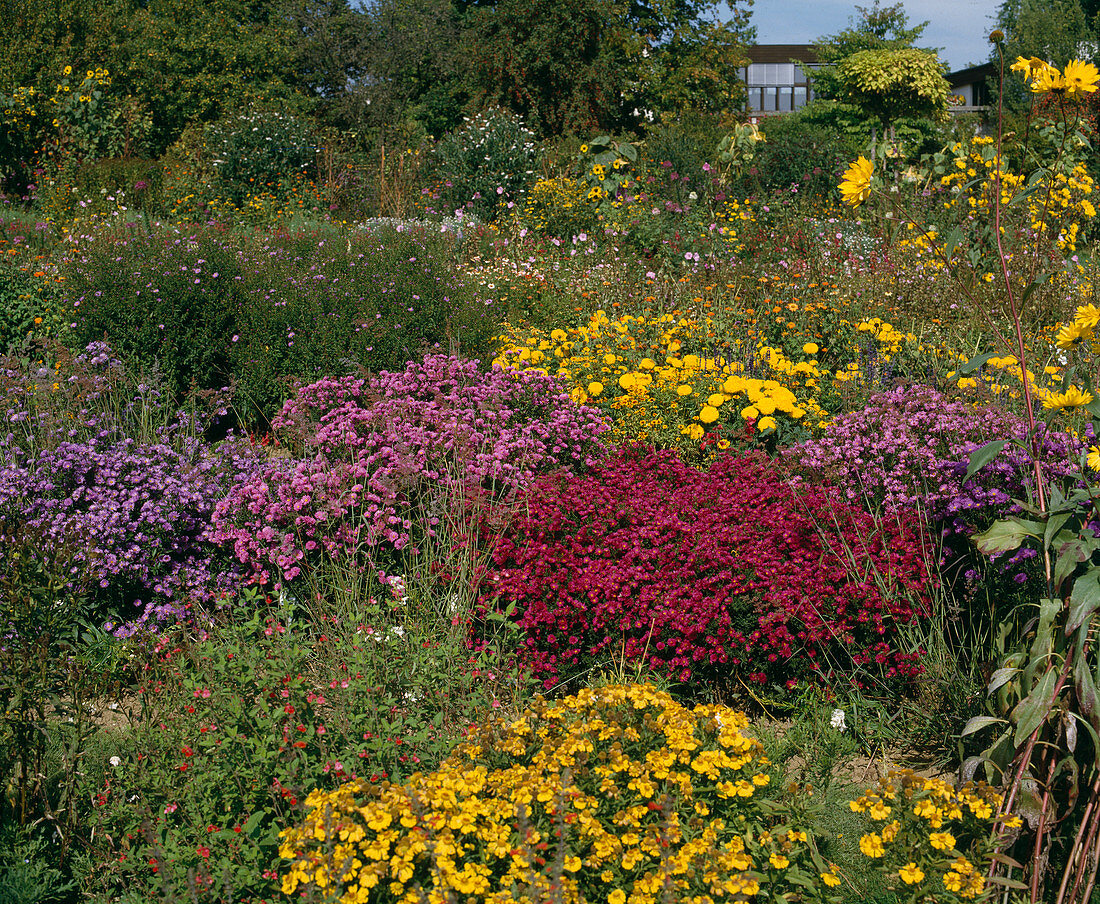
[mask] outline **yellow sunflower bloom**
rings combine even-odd
[[[1053,393],[1043,400],[1043,407],[1048,410],[1062,409],[1071,410],[1089,404],[1095,397],[1087,390],[1081,390],[1074,386],[1070,386],[1066,391],[1059,393]]]
[[[1033,93],[1041,93],[1060,92],[1066,90],[1066,84],[1062,75],[1056,67],[1045,64],[1042,68],[1032,74],[1031,89]]]
[[[1100,71],[1091,63],[1075,60],[1066,65],[1063,75],[1067,96],[1078,92],[1085,93],[1094,93],[1097,89],[1097,84],[1100,80]]]
[[[1062,326],[1057,334],[1056,343],[1057,347],[1061,349],[1067,349],[1071,348],[1078,342],[1082,340],[1088,340],[1092,338],[1093,328],[1080,323],[1075,322]]]
[[[857,206],[868,198],[871,192],[871,181],[874,169],[873,163],[861,155],[845,172],[839,188],[845,201],[853,206]]]

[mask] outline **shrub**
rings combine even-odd
[[[452,237],[418,228],[378,228],[354,237],[300,235],[269,241],[249,253],[245,266],[253,270],[236,316],[235,338],[226,337],[241,410],[250,421],[270,419],[287,396],[289,378],[311,380],[354,372],[359,366],[373,370],[399,369],[430,351],[458,351],[473,358],[486,351],[504,309],[483,295],[475,282],[455,268],[455,249]]]
[[[434,152],[442,184],[440,195],[444,215],[466,208],[482,222],[490,222],[495,218],[501,205],[521,201],[525,185],[532,178],[537,152],[533,132],[527,129],[518,115],[496,108],[478,114],[460,128],[441,139]]]
[[[550,476],[538,482],[494,554],[495,567],[486,605],[515,605],[531,664],[548,686],[607,659],[638,662],[675,679],[720,682],[739,670],[758,680],[841,674],[854,678],[867,671],[887,677],[911,676],[919,670],[919,652],[899,648],[899,628],[928,615],[927,572],[917,531],[901,521],[880,522],[810,486],[795,492],[781,471],[761,457],[721,456],[705,473],[690,468],[671,453],[655,453],[638,447],[625,450],[586,476]]]
[[[271,183],[301,175],[310,175],[315,166],[317,153],[305,123],[289,113],[252,108],[248,112],[226,117],[211,124],[204,132],[206,151],[210,159],[214,176],[214,187],[230,200],[239,204],[271,187],[278,187]]]
[[[837,416],[821,439],[810,440],[792,449],[788,457],[816,481],[825,480],[836,486],[850,502],[889,512],[922,512],[942,533],[952,557],[969,554],[969,538],[1006,513],[1022,511],[1014,500],[1026,498],[1034,479],[1025,420],[1002,409],[949,399],[931,386],[907,385],[873,395],[864,408]],[[1074,479],[1082,444],[1068,435],[1042,428],[1038,438],[1042,467],[1048,479]],[[991,461],[964,482],[971,454],[988,442],[1001,437],[1013,440]],[[1022,550],[1007,564],[1016,565],[1035,554],[1035,550]],[[1017,567],[1016,582],[1027,581],[1026,573]],[[978,577],[971,565],[969,579]]]
[[[245,593],[203,629],[178,627],[162,635],[152,652],[131,646],[131,658],[140,671],[136,697],[124,703],[127,730],[102,734],[102,743],[85,754],[80,795],[93,803],[84,826],[85,900],[131,904],[197,899],[215,904],[260,904],[278,898],[278,831],[299,817],[308,790],[320,787],[332,790],[349,779],[377,782],[438,764],[451,747],[451,737],[471,713],[486,710],[501,684],[487,679],[488,662],[469,662],[469,651],[442,638],[438,625],[387,625],[385,611],[363,612],[366,623],[312,622],[297,608]]]
[[[469,737],[436,772],[413,774],[404,784],[351,782],[333,791],[319,790],[309,795],[305,820],[283,833],[281,855],[292,862],[283,870],[284,894],[318,892],[335,901],[450,901],[456,891],[468,902],[531,900],[610,902],[702,901],[816,887],[821,873],[836,878],[799,822],[776,816],[777,785],[760,743],[746,734],[746,717],[721,706],[684,707],[649,685],[614,685],[582,691],[555,704],[540,699],[515,721],[474,726]]]
[[[756,145],[753,165],[730,187],[735,196],[755,193],[762,190],[766,193],[789,190],[792,185],[798,185],[800,191],[813,198],[828,198],[835,189],[837,175],[858,152],[862,145],[859,140],[804,121],[797,115],[770,117],[762,125],[766,140]]]
[[[119,629],[128,634],[146,621],[159,622],[180,614],[191,599],[209,596],[221,574],[211,533],[211,513],[230,483],[253,465],[251,458],[227,444],[217,451],[202,441],[184,415],[173,419],[157,413],[157,392],[141,385],[124,413],[111,413],[112,400],[97,397],[111,392],[119,364],[101,342],[63,368],[19,372],[8,364],[3,387],[12,426],[0,444],[0,559],[14,553],[12,544],[21,533],[31,533],[41,544],[68,548],[71,585],[84,582],[96,609],[129,618],[131,605],[144,607],[139,619]],[[128,435],[137,422],[160,417],[169,421],[144,438]]]
[[[597,411],[575,406],[558,380],[536,371],[479,373],[477,362],[444,355],[431,355],[399,372],[383,372],[373,377],[328,378],[300,389],[272,422],[276,430],[284,430],[290,457],[275,457],[249,481],[232,489],[215,513],[216,537],[231,544],[253,579],[262,583],[291,581],[326,557],[342,561],[371,563],[385,571],[395,554],[408,547],[415,555],[418,537],[433,536],[439,499],[456,494],[511,494],[539,473],[554,467],[583,468],[594,462],[595,438],[603,427]]]
[[[497,308],[479,294],[475,283],[455,272],[452,239],[420,230],[392,230],[341,237],[338,233],[234,239],[214,228],[128,236],[106,235],[93,240],[87,251],[77,254],[66,268],[65,300],[73,311],[73,339],[82,345],[106,337],[129,366],[148,375],[158,371],[177,403],[194,390],[217,389],[235,382],[237,413],[251,425],[266,423],[286,397],[289,377],[316,378],[353,372],[357,367],[396,368],[422,356],[426,349],[458,347],[470,355],[486,347],[497,326]]]
[[[219,388],[229,383],[229,337],[234,333],[234,311],[243,303],[244,287],[238,256],[224,236],[214,229],[198,229],[189,233],[169,232],[120,238],[105,236],[69,261],[65,269],[65,301],[73,313],[72,337],[78,347],[106,339],[129,367],[150,375],[158,371],[171,394],[179,401],[191,390]]]

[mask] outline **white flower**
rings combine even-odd
[[[831,727],[842,733],[846,731],[845,711],[841,709],[834,709],[831,716]]]
[[[390,633],[395,636],[399,637],[403,637],[405,633],[405,629],[400,626],[392,626],[390,629]]]
[[[109,760],[110,765],[113,767],[117,767],[121,765],[121,758],[117,756],[112,756]]]

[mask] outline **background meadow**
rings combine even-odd
[[[1094,99],[1100,73],[1077,53],[1033,59],[1026,15],[1006,8],[993,43],[1001,106],[984,119],[951,115],[945,80],[900,7],[861,9],[847,29],[821,39],[820,97],[801,113],[746,122],[737,74],[751,32],[745,8],[712,22],[709,4],[535,4],[544,21],[512,2],[185,9],[166,0],[130,9],[127,18],[73,4],[59,33],[36,5],[0,78],[0,388],[7,425],[0,448],[0,902],[341,902],[1094,901],[1100,850],[1097,443]],[[590,55],[538,70],[548,45]],[[881,66],[909,74],[887,88],[868,87]]]

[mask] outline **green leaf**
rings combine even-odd
[[[1057,677],[1056,671],[1049,666],[1035,689],[1013,709],[1011,716],[1017,727],[1012,741],[1017,748],[1039,728],[1050,713]]]
[[[959,374],[964,376],[969,374],[986,364],[991,359],[996,356],[997,352],[989,352],[974,357],[959,368]]]
[[[1100,568],[1095,567],[1076,579],[1070,596],[1069,609],[1065,630],[1067,637],[1087,621],[1100,607]]]
[[[1044,533],[1044,544],[1049,548],[1052,540],[1061,528],[1071,516],[1071,512],[1062,512],[1051,514],[1047,521]]]
[[[993,674],[987,689],[987,693],[993,693],[1009,681],[1016,675],[1020,673],[1021,669],[1014,667],[1003,667],[996,670]]]
[[[963,737],[967,736],[983,729],[991,725],[1005,723],[1006,719],[987,715],[981,715],[970,718],[964,727],[961,733]]]
[[[963,481],[963,486],[973,477],[975,473],[988,464],[1004,449],[1007,441],[1002,439],[991,441],[973,452],[969,457],[968,468]]]
[[[1040,539],[1039,530],[1042,526],[1035,522],[1014,519],[995,522],[989,529],[973,536],[973,540],[978,549],[986,555],[1005,552],[1017,549],[1026,538]]]

